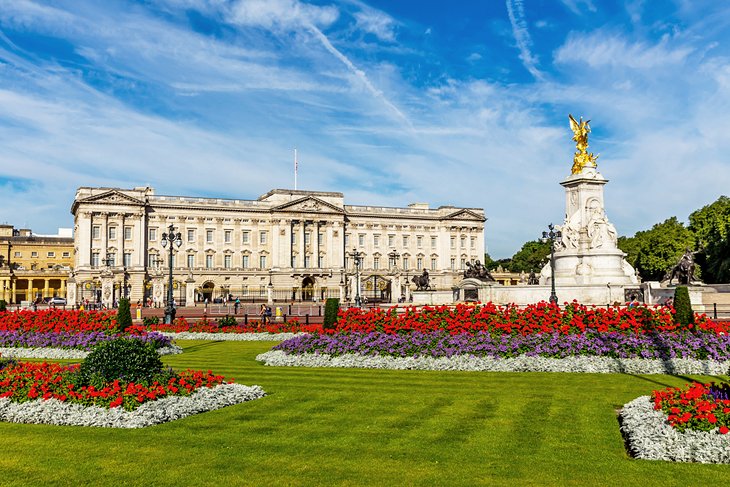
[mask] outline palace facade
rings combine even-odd
[[[57,296],[65,297],[68,277],[74,262],[74,241],[70,229],[59,229],[58,235],[36,235],[29,229],[18,229],[10,225],[0,225],[0,299],[10,303],[18,303]]]
[[[172,262],[174,299],[179,304],[234,298],[245,300],[321,300],[331,296],[352,300],[357,293],[366,300],[394,302],[408,297],[414,286],[410,281],[427,270],[432,287],[448,290],[461,279],[465,262],[484,258],[484,209],[443,206],[433,209],[421,202],[403,208],[345,205],[343,193],[275,189],[254,200],[226,199],[157,195],[150,186],[131,189],[82,187],[77,190],[71,209],[74,219],[75,265],[69,283],[68,295],[70,304],[91,300],[110,304],[120,296],[128,296],[133,302],[145,299],[161,304],[167,295],[169,267]],[[181,241],[180,245],[168,245],[170,228]]]

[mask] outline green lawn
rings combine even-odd
[[[181,341],[185,354],[164,358],[169,365],[212,370],[230,376],[243,384],[259,384],[270,394],[267,398],[141,430],[122,430],[1,423],[0,485],[212,485],[230,487],[238,485],[563,485],[717,486],[730,481],[730,466],[638,461],[627,457],[616,419],[616,408],[653,388],[685,384],[686,377],[531,373],[486,373],[280,368],[264,367],[253,359],[273,344],[264,342],[219,342]]]

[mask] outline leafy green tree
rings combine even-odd
[[[620,250],[627,254],[625,258],[630,265],[635,266],[638,255],[641,248],[642,237],[645,232],[639,232],[633,237],[618,237],[617,245]]]
[[[528,273],[532,271],[540,271],[542,264],[547,259],[550,253],[550,242],[528,241],[522,247],[512,258],[509,268],[512,272],[524,272]]]
[[[495,268],[496,267],[495,262],[488,253],[485,253],[484,256],[483,265],[488,269],[492,269],[494,265]]]
[[[686,248],[694,248],[694,235],[675,217],[671,217],[662,223],[654,225],[651,229],[644,232],[639,232],[634,238],[639,238],[639,249],[634,265],[645,280],[662,280],[666,274],[679,260]],[[698,270],[694,273],[698,276]]]
[[[712,283],[723,282],[730,282],[730,198],[722,195],[717,201],[694,212],[689,216],[689,229],[693,232],[700,251],[695,259],[701,265],[704,271],[703,278],[706,282]]]

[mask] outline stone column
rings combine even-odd
[[[186,286],[186,300],[185,307],[191,306],[195,306],[195,280],[191,275],[185,280]]]
[[[306,225],[306,220],[301,220],[300,229],[300,237],[301,235],[299,247],[300,252],[301,260],[299,267],[303,268],[305,267],[306,247],[305,243]]]
[[[60,282],[61,282],[60,293],[59,293],[61,297],[66,297],[67,295],[67,280],[62,278]]]
[[[33,288],[32,286],[33,280],[32,278],[28,278],[28,282],[26,298],[27,301],[32,301],[36,298],[33,294]]]
[[[44,278],[44,289],[42,298],[43,297],[47,297],[49,294],[49,280],[48,278]]]
[[[10,302],[13,303],[17,303],[17,281],[12,279],[11,284],[11,298]]]

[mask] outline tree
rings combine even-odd
[[[689,229],[693,232],[700,251],[696,259],[701,265],[704,271],[703,278],[707,283],[730,282],[730,198],[722,195],[717,201],[694,212],[689,216]]]
[[[512,258],[509,268],[512,272],[524,272],[528,273],[532,271],[539,272],[543,264],[550,254],[550,242],[528,241],[522,247]]]
[[[124,333],[128,327],[132,326],[132,320],[130,308],[130,303],[129,299],[125,298],[120,298],[119,301],[117,315],[117,322],[120,332]]]
[[[630,265],[635,266],[638,255],[641,248],[642,237],[645,232],[639,232],[633,237],[619,237],[617,243],[618,248],[627,254],[625,258]]]
[[[686,248],[694,248],[694,235],[675,217],[671,217],[662,223],[654,225],[651,229],[644,232],[639,232],[634,238],[640,238],[639,249],[635,263],[636,268],[645,280],[662,280],[669,269],[676,265]],[[697,269],[694,274],[699,274]]]

